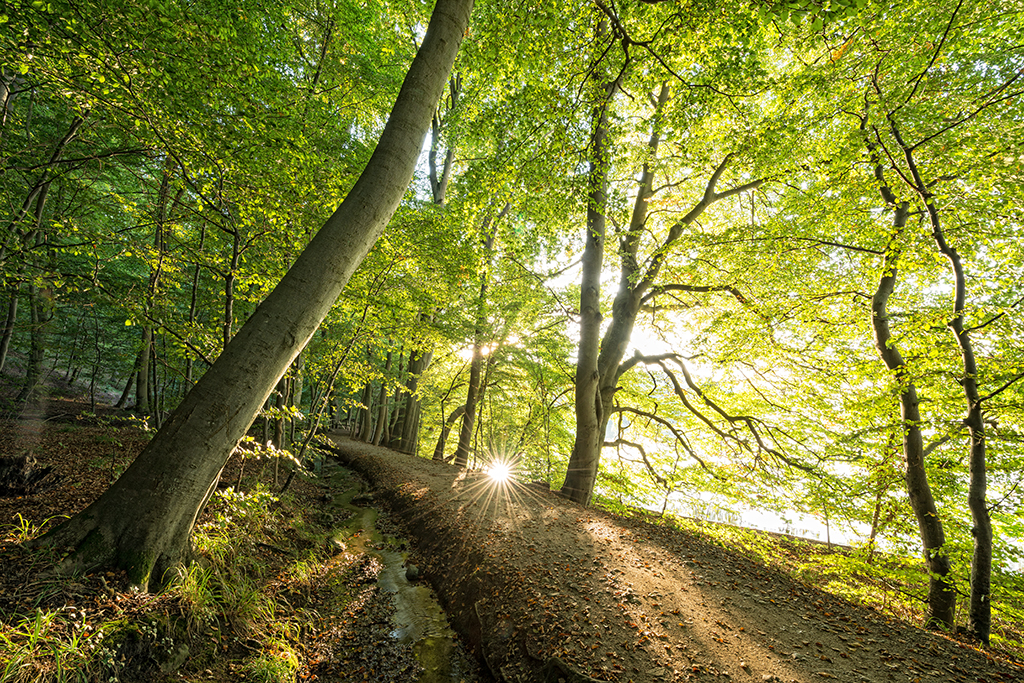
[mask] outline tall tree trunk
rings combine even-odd
[[[737,296],[735,289],[727,285],[656,284],[665,258],[672,246],[709,206],[723,199],[756,189],[766,182],[764,177],[718,192],[718,183],[732,162],[733,154],[727,154],[711,174],[701,197],[688,212],[672,225],[658,248],[644,261],[638,253],[642,235],[648,231],[648,203],[654,192],[654,164],[661,141],[664,109],[670,97],[669,85],[663,83],[656,100],[647,152],[629,224],[620,241],[620,278],[609,321],[602,338],[600,332],[603,321],[599,308],[602,262],[588,264],[588,258],[598,258],[603,247],[605,218],[597,209],[603,210],[606,190],[598,181],[607,183],[606,174],[600,177],[594,175],[600,168],[592,166],[592,192],[588,206],[588,239],[584,255],[584,269],[581,293],[581,343],[578,355],[576,394],[577,433],[563,491],[573,500],[587,505],[592,495],[615,394],[621,377],[634,363],[622,363],[640,308],[660,292],[672,290],[699,292],[725,291]],[[599,158],[604,160],[610,152],[610,143],[605,140]],[[599,226],[600,246],[592,230],[590,225]]]
[[[381,380],[379,399],[378,414],[375,429],[370,442],[375,445],[380,444],[385,437],[386,427],[388,420],[388,399],[389,393],[387,379],[390,375],[393,361],[393,352],[389,349],[386,356],[384,372],[384,376]]]
[[[481,281],[474,326],[474,343],[470,369],[470,375],[460,434],[455,455],[455,465],[463,469],[467,466],[476,416],[477,405],[483,396],[484,390],[481,380],[484,357],[484,336],[487,319],[487,293],[490,273],[494,256],[494,244],[498,224],[511,208],[507,203],[495,220],[488,215],[482,231],[485,236],[483,248],[486,255],[481,274]]]
[[[924,202],[932,229],[932,236],[938,250],[948,261],[954,280],[953,318],[946,324],[953,333],[961,353],[962,375],[958,381],[963,390],[967,410],[963,423],[968,428],[969,440],[968,448],[970,481],[968,493],[968,503],[973,523],[974,548],[972,557],[970,603],[968,631],[983,643],[988,644],[991,630],[991,574],[993,531],[986,500],[987,485],[986,436],[982,401],[978,385],[978,368],[970,334],[964,323],[964,312],[966,304],[966,279],[961,259],[955,248],[946,241],[938,209],[934,202],[930,184],[923,181],[914,156],[914,147],[906,144],[894,119],[890,118],[891,131],[902,149],[910,174],[911,185]]]
[[[354,187],[286,273],[121,478],[87,508],[37,540],[36,544],[73,549],[60,566],[65,571],[107,566],[124,568],[133,584],[144,587],[170,578],[170,571],[188,558],[189,536],[201,508],[212,493],[224,464],[274,386],[320,325],[362,259],[371,248],[397,208],[411,180],[428,127],[469,21],[473,0],[438,0],[422,44],[410,67],[386,127],[371,158]]]
[[[194,266],[192,281],[191,294],[188,319],[189,327],[189,334],[196,321],[196,317],[201,268],[198,262]],[[186,361],[185,380],[186,390],[192,386],[193,382],[193,367],[194,363],[192,351],[186,351]],[[201,226],[200,239],[198,250],[202,252],[205,242],[206,228],[205,224]]]
[[[28,401],[34,393],[42,375],[42,369],[45,353],[45,326],[49,319],[47,312],[52,302],[44,302],[44,292],[34,283],[29,285],[30,321],[30,349],[27,369],[23,386],[16,399],[17,402]],[[35,202],[33,230],[25,237],[25,245],[34,244],[37,249],[46,243],[46,238],[43,229],[43,218],[51,182],[48,180],[40,186]],[[74,136],[81,119],[76,119],[77,125],[73,125],[69,136]],[[63,150],[63,143],[59,148]]]
[[[222,341],[225,349],[231,339],[233,331],[234,309],[235,298],[234,287],[237,270],[239,266],[241,253],[240,244],[241,239],[240,232],[236,229],[231,232],[232,236],[232,253],[228,269],[224,275],[224,315],[222,323]]]
[[[603,420],[599,383],[598,362],[602,316],[600,283],[604,260],[608,176],[610,168],[611,142],[609,131],[609,112],[619,87],[618,79],[603,85],[601,94],[592,111],[592,132],[589,151],[590,165],[588,177],[586,240],[582,263],[580,303],[580,332],[575,379],[576,434],[562,490],[569,499],[588,506],[594,489],[604,437],[601,427]],[[598,29],[598,36],[604,32],[603,20]]]
[[[152,328],[147,325],[142,328],[141,335],[141,344],[136,363],[137,368],[135,413],[140,416],[147,417],[152,413],[150,402],[150,369],[153,337]]]
[[[358,437],[360,441],[368,442],[371,440],[373,432],[372,415],[372,399],[374,386],[372,382],[367,382],[364,388],[360,399],[361,407],[359,413],[359,432]]]
[[[21,390],[15,400],[19,403],[28,401],[33,397],[42,376],[42,368],[45,352],[45,332],[44,327],[47,320],[43,296],[38,288],[34,283],[30,283],[28,289],[29,296],[30,326],[30,347],[26,371]]]
[[[918,396],[916,386],[909,374],[906,363],[892,338],[886,304],[895,288],[900,254],[898,240],[905,227],[909,211],[908,202],[901,202],[895,206],[894,221],[894,234],[886,253],[879,282],[872,299],[872,326],[876,350],[898,384],[903,436],[903,449],[906,466],[906,485],[911,507],[917,520],[924,551],[924,557],[929,574],[928,612],[926,626],[952,629],[955,611],[955,593],[949,577],[950,561],[944,548],[945,540],[943,527],[929,483],[924,460],[925,452],[922,435]]]
[[[414,453],[418,437],[420,413],[420,401],[417,393],[420,377],[429,365],[432,358],[432,353],[415,350],[411,350],[407,370],[407,377],[404,394],[397,423],[392,432],[391,448],[406,453]]]
[[[399,429],[401,416],[405,409],[404,400],[404,388],[400,383],[396,383],[394,394],[391,402],[394,407],[392,413],[387,430],[388,436],[387,440],[382,443],[389,448],[396,449],[400,439],[400,433]],[[400,349],[398,360],[396,364],[396,377],[404,377],[407,370],[407,359],[404,358],[404,351]]]
[[[20,286],[15,285],[10,288],[10,297],[2,335],[0,338],[0,372],[4,367],[16,324],[17,318],[18,299],[20,294]]]

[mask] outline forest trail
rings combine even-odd
[[[502,681],[615,681],[626,683],[681,681],[903,683],[1024,681],[1024,668],[992,658],[981,650],[852,604],[715,544],[698,535],[582,507],[539,487],[517,483],[501,486],[482,474],[336,437],[336,453],[343,463],[367,477],[375,496],[413,541],[413,560],[437,591],[454,626],[483,658],[494,677]]]

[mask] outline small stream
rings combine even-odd
[[[394,548],[407,548],[408,544],[404,539],[381,535],[377,527],[378,511],[374,508],[353,504],[353,500],[360,492],[350,471],[339,465],[328,465],[322,472],[336,490],[333,507],[351,512],[353,516],[340,525],[334,532],[336,540],[344,542],[351,551],[362,552],[377,558],[383,566],[377,578],[378,587],[391,594],[394,608],[392,637],[401,644],[411,646],[417,660],[424,669],[417,683],[456,683],[471,679],[478,666],[462,650],[434,593],[426,584],[407,580],[408,553]]]

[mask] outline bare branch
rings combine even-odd
[[[906,103],[910,101],[916,93],[920,84],[939,56],[962,6],[964,0],[959,0],[957,5],[950,17],[949,21],[937,46],[928,64],[912,82],[914,82],[914,87],[903,102]]]
[[[641,299],[640,306],[644,305],[651,299],[666,292],[679,291],[697,293],[728,292],[739,301],[742,305],[749,305],[749,301],[745,298],[739,290],[730,285],[704,286],[680,284],[667,284],[654,287]]]
[[[646,418],[661,425],[667,429],[692,459],[696,461],[702,468],[714,477],[721,480],[723,478],[713,471],[702,458],[698,456],[689,444],[682,433],[671,423],[667,420],[654,414],[631,407],[621,406],[617,406],[614,410],[621,413],[629,413]],[[605,445],[615,445],[615,442],[610,443],[606,442]]]
[[[1021,379],[1024,378],[1024,372],[1021,372],[994,391],[983,397],[979,398],[979,403],[983,403],[988,400],[996,396],[1004,391]]]

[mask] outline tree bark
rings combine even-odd
[[[470,375],[466,401],[464,405],[463,420],[455,456],[455,465],[462,468],[467,467],[473,430],[475,425],[477,405],[483,396],[485,388],[481,381],[484,358],[483,352],[485,327],[487,320],[487,295],[489,276],[493,261],[494,243],[498,224],[510,209],[508,203],[495,220],[488,216],[483,232],[486,236],[483,245],[486,258],[482,273],[474,329],[474,343],[470,369]]]
[[[925,626],[952,629],[955,610],[955,593],[949,577],[950,561],[944,548],[945,540],[943,527],[929,483],[924,461],[925,452],[922,435],[918,396],[916,386],[909,374],[906,363],[892,338],[886,304],[894,290],[898,271],[899,249],[896,242],[905,227],[909,211],[908,202],[902,202],[896,205],[894,216],[894,236],[887,248],[880,279],[872,300],[872,326],[875,346],[881,358],[898,383],[903,437],[903,449],[906,466],[905,480],[911,506],[917,520],[924,551],[924,557],[929,574],[928,613]]]
[[[134,383],[138,374],[140,358],[137,353],[134,363],[132,371],[130,372],[124,389],[115,406],[115,408],[122,409],[125,407],[133,389]]]
[[[389,349],[386,355],[384,372],[384,376],[381,380],[377,421],[373,435],[371,439],[372,444],[377,445],[387,438],[387,429],[389,401],[388,401],[389,393],[387,379],[390,375],[392,367],[393,357],[393,351]]]
[[[30,346],[27,367],[21,390],[15,399],[17,403],[27,402],[32,398],[42,375],[42,368],[45,351],[45,324],[47,320],[44,309],[43,296],[36,284],[30,284],[28,289],[29,293],[30,333]]]
[[[134,411],[138,416],[147,417],[152,413],[150,402],[150,366],[153,336],[151,327],[143,326],[141,334],[141,344],[136,364],[138,369],[136,383],[136,399]]]
[[[709,177],[702,196],[686,214],[670,226],[659,246],[645,261],[638,254],[642,234],[648,230],[648,202],[654,191],[654,172],[653,165],[661,142],[663,113],[670,96],[670,88],[663,83],[656,101],[647,154],[629,224],[620,241],[620,276],[618,289],[612,306],[611,319],[602,338],[598,339],[602,321],[599,311],[595,320],[587,307],[596,304],[583,304],[583,292],[599,303],[600,268],[584,274],[584,284],[581,296],[581,342],[578,360],[587,362],[587,370],[582,374],[577,366],[577,434],[566,481],[571,483],[571,499],[587,504],[592,495],[615,393],[622,375],[633,365],[622,364],[640,308],[651,298],[670,286],[657,287],[656,282],[669,249],[683,234],[684,230],[701,216],[707,208],[720,200],[758,188],[766,182],[763,177],[719,192],[717,188],[722,175],[731,164],[733,155],[727,154]],[[698,292],[735,291],[727,286],[672,285],[671,287]],[[585,320],[588,335],[595,335],[595,341],[587,340],[585,358],[582,338]],[[589,213],[596,205],[597,196],[592,195],[588,209],[588,225],[591,220]],[[581,386],[588,396],[580,401]],[[587,250],[592,246],[588,239]]]
[[[465,404],[454,410],[444,422],[441,428],[432,458],[435,461],[445,461],[444,454],[446,441],[455,422],[462,416],[465,411]]]
[[[196,261],[193,272],[188,320],[189,328],[189,332],[190,336],[192,332],[192,327],[196,321],[196,316],[200,278],[201,268],[200,264]],[[193,385],[193,355],[191,351],[186,351],[186,358],[185,381],[186,391]],[[206,230],[205,223],[200,228],[200,238],[198,247],[199,253],[203,250],[205,242]]]
[[[408,375],[401,412],[398,422],[392,434],[392,448],[405,453],[415,453],[418,434],[421,407],[417,392],[420,378],[430,364],[433,353],[413,350],[410,354],[407,371]]]
[[[963,374],[958,381],[963,390],[967,411],[963,422],[969,432],[969,480],[968,503],[973,523],[974,548],[972,557],[970,603],[968,631],[983,643],[988,644],[991,630],[991,573],[993,532],[986,500],[987,485],[986,436],[982,401],[978,386],[978,369],[971,337],[964,324],[964,312],[966,304],[966,280],[961,258],[955,248],[946,241],[938,209],[934,203],[930,185],[924,181],[916,163],[913,146],[906,144],[894,119],[890,117],[890,128],[902,150],[910,175],[910,184],[924,202],[932,230],[932,238],[939,252],[947,259],[954,278],[953,318],[946,324],[952,332],[960,350]]]
[[[2,336],[0,339],[0,372],[4,367],[16,324],[19,293],[20,286],[14,284],[10,289],[10,298]]]
[[[361,396],[360,421],[359,419],[360,428],[358,437],[360,441],[368,442],[371,440],[373,432],[372,417],[372,400],[374,387],[372,382],[367,382]]]
[[[281,376],[318,328],[355,270],[393,215],[409,184],[433,114],[469,21],[473,0],[437,0],[423,43],[410,67],[387,124],[370,161],[342,204],[320,229],[273,291],[269,294],[122,477],[86,509],[37,540],[38,544],[71,549],[60,566],[65,572],[104,566],[124,568],[133,584],[142,587],[169,579],[172,570],[188,559],[189,535],[202,506],[212,493],[224,464]]]
[[[601,428],[603,418],[599,390],[598,358],[600,350],[601,307],[600,282],[604,259],[608,178],[610,169],[611,143],[609,132],[609,112],[619,88],[619,80],[615,79],[602,85],[602,92],[592,111],[591,137],[589,153],[590,161],[587,202],[586,239],[582,263],[580,305],[580,336],[575,377],[575,401],[576,429],[574,445],[567,467],[566,477],[561,490],[569,499],[587,506],[593,494],[604,437]],[[599,37],[604,30],[603,20],[597,30]]]

